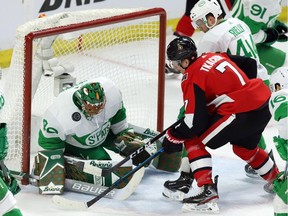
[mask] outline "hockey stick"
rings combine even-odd
[[[6,167],[4,163],[4,160],[1,160],[0,162],[1,170],[3,171],[3,175],[6,183],[10,184],[10,182],[11,180],[9,175],[8,175]]]
[[[180,119],[164,130],[156,136],[150,140],[144,145],[131,154],[115,165],[109,169],[103,169],[101,175],[102,176],[106,176],[115,171],[122,165],[131,159],[135,157],[139,154],[144,150],[145,150],[145,146],[150,145],[152,143],[153,143],[163,136],[165,135],[166,131],[173,127],[174,127],[180,123],[180,121],[184,118],[182,118]]]
[[[52,201],[57,205],[63,208],[78,210],[83,210],[87,209],[115,188],[127,178],[136,172],[140,169],[143,168],[146,163],[148,163],[164,151],[164,150],[163,146],[162,148],[148,158],[122,177],[120,178],[116,181],[108,188],[100,194],[94,198],[89,201],[85,202],[70,200],[58,195],[53,196]]]

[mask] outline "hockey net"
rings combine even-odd
[[[63,13],[36,19],[21,26],[17,29],[16,41],[9,71],[4,77],[4,91],[6,102],[1,117],[1,122],[7,122],[8,130],[9,151],[5,160],[7,165],[11,169],[29,173],[32,160],[31,155],[37,151],[37,137],[41,116],[62,89],[70,85],[74,77],[77,83],[87,79],[103,76],[111,79],[121,89],[129,123],[157,130],[163,130],[165,45],[166,25],[166,12],[161,8],[146,9],[138,8],[136,9],[102,9]]]

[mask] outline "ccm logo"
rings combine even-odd
[[[136,151],[131,154],[131,158],[133,158],[143,151],[144,151],[145,147],[146,146],[143,146],[138,149],[136,150],[138,151]]]

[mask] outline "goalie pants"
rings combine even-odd
[[[268,102],[263,105],[263,106],[256,110],[244,113],[227,115],[222,116],[217,114],[211,117],[209,126],[204,132],[197,137],[185,142],[185,147],[187,151],[191,169],[199,187],[205,184],[212,184],[212,162],[210,153],[206,149],[207,146],[212,149],[216,149],[228,143],[232,144],[234,153],[249,164],[255,169],[262,178],[271,183],[279,172],[277,166],[265,151],[257,147],[262,134],[271,117],[271,115],[269,111]]]

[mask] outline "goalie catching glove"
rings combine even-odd
[[[135,135],[134,130],[130,128],[129,128],[118,135],[115,141],[115,146],[119,149],[120,153],[120,155],[126,157],[133,153],[137,151],[136,155],[132,158],[132,161],[133,165],[137,166],[139,164],[143,162],[153,154],[155,153],[157,149],[156,144],[152,143],[150,144],[146,144],[144,143],[148,142],[148,138],[143,140],[140,136]],[[145,146],[146,147],[142,148],[141,147]],[[149,165],[148,163],[147,166]]]

